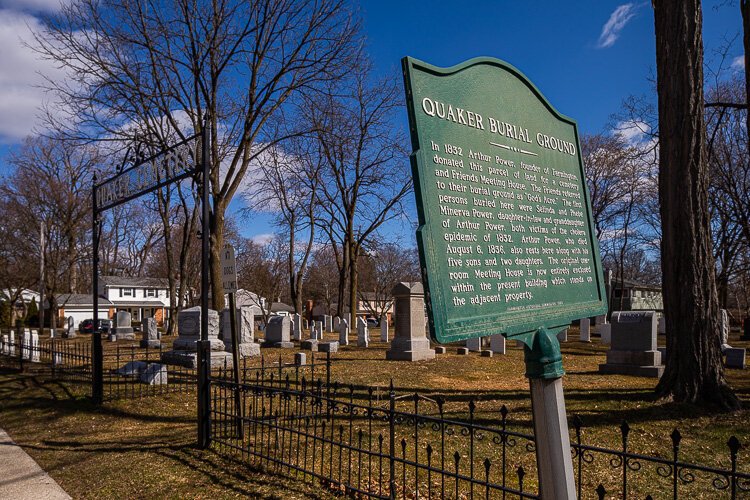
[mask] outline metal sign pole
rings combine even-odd
[[[101,334],[98,321],[98,279],[99,251],[99,226],[98,222],[99,214],[97,203],[97,192],[96,175],[94,175],[92,193],[92,236],[93,244],[92,267],[92,288],[93,310],[93,322],[94,326],[92,336],[92,398],[95,404],[101,404],[103,400],[103,352]]]
[[[202,150],[202,172],[201,179],[202,209],[202,218],[201,237],[202,241],[201,264],[201,339],[198,343],[198,444],[200,448],[207,448],[210,444],[210,390],[209,386],[210,364],[210,342],[208,338],[208,304],[209,282],[209,254],[210,250],[209,243],[209,218],[210,214],[209,207],[209,141],[208,126],[209,118],[207,114],[204,118],[201,138]]]
[[[575,485],[562,382],[563,368],[560,347],[556,334],[542,327],[531,338],[531,346],[524,344],[526,375],[529,379],[531,394],[534,431],[540,493],[540,497],[545,500],[572,500],[576,498]]]

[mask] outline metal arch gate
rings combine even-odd
[[[99,305],[98,286],[99,247],[101,228],[100,214],[108,210],[173,183],[191,177],[201,186],[202,224],[201,231],[202,244],[201,259],[201,339],[198,344],[198,445],[204,449],[210,443],[210,395],[208,381],[210,370],[210,345],[207,334],[208,330],[209,234],[210,213],[207,180],[209,175],[210,153],[208,127],[209,117],[205,115],[201,132],[193,135],[141,161],[98,184],[94,176],[92,190],[92,227],[93,237],[92,286],[94,330],[92,336],[92,399],[97,405],[103,402],[103,345],[98,320]],[[201,152],[200,162],[196,161],[199,147]]]

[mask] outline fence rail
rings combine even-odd
[[[480,411],[475,401],[449,403],[441,397],[401,393],[391,386],[385,399],[374,398],[375,389],[328,382],[331,358],[325,369],[318,369],[319,379],[295,381],[272,370],[258,371],[239,386],[231,378],[231,372],[219,371],[211,378],[211,413],[214,447],[221,453],[260,468],[302,480],[315,481],[331,491],[353,496],[379,498],[538,498],[534,436],[518,430],[519,424],[512,422],[507,407],[488,411],[485,403]],[[629,449],[630,427],[625,421],[616,432],[622,446],[616,450],[585,442],[586,427],[578,416],[571,418],[571,447],[578,498],[749,498],[750,474],[740,468],[740,441],[734,436],[728,440],[724,456],[716,457],[719,465],[702,465],[683,459],[681,434],[676,429],[670,436],[671,445],[661,457],[635,453]],[[240,408],[236,408],[236,391],[240,391]]]

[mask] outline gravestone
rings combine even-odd
[[[493,357],[493,351],[489,350],[482,350],[480,353],[481,357]]]
[[[30,338],[31,362],[36,362],[36,363],[40,362],[40,356],[39,337],[38,333],[35,331],[30,334]]]
[[[661,364],[664,365],[666,361],[667,354],[667,350],[666,347],[657,347],[658,352],[659,351],[661,359]]]
[[[318,347],[318,351],[323,352],[327,352],[334,353],[338,352],[339,344],[337,341],[333,341],[329,342],[319,342]]]
[[[720,319],[721,341],[721,348],[722,352],[725,352],[733,347],[728,344],[729,333],[730,329],[730,325],[726,309],[720,309]]]
[[[30,360],[31,356],[31,333],[27,328],[23,333],[21,337],[21,359],[26,360]]]
[[[661,363],[661,354],[657,349],[657,317],[654,311],[618,311],[613,313],[611,322],[612,328],[611,347],[607,354],[606,364],[599,364],[599,372],[607,374],[620,374],[650,377],[660,377],[664,369]]]
[[[197,368],[197,356],[198,342],[201,338],[201,307],[193,307],[179,312],[177,316],[178,332],[178,338],[173,341],[173,350],[161,353],[161,363],[182,366],[189,368]],[[208,322],[207,339],[210,343],[210,362],[212,367],[232,367],[232,355],[226,352],[224,342],[219,339],[219,313],[214,310],[208,309]]]
[[[590,342],[591,323],[589,318],[581,318],[580,321],[580,331],[579,340],[582,342]]]
[[[127,363],[116,371],[117,375],[129,376],[138,376],[145,371],[148,366],[148,363],[144,361],[132,361]]]
[[[116,336],[117,340],[135,340],[135,334],[131,324],[131,314],[126,311],[118,311],[116,315],[116,325],[111,332]]]
[[[142,383],[149,385],[166,385],[168,382],[168,370],[166,364],[150,363],[142,373],[140,373],[139,378]]]
[[[2,354],[7,355],[9,354],[9,337],[7,334],[3,334],[2,337]]]
[[[459,355],[464,356],[469,354],[469,349],[465,347],[459,347],[458,349],[457,347],[456,354]]]
[[[666,334],[666,317],[662,315],[659,319],[658,322],[657,329],[657,333],[662,335]]]
[[[341,321],[340,317],[336,316],[333,319],[333,330],[335,331],[339,331],[340,323]]]
[[[446,348],[443,346],[436,346],[435,345],[434,350],[436,354],[445,354],[446,352]]]
[[[560,331],[557,335],[558,341],[561,342],[567,342],[568,338],[568,328],[563,329],[565,330]]]
[[[69,316],[67,319],[67,327],[65,331],[65,337],[68,338],[75,338],[77,335],[73,316]]]
[[[305,350],[309,350],[313,352],[317,352],[318,350],[319,340],[314,338],[310,338],[305,340],[301,341],[300,346],[301,349]]]
[[[600,336],[601,343],[608,345],[611,343],[611,339],[612,323],[607,323],[598,325],[597,330]]]
[[[349,345],[349,328],[348,323],[346,319],[342,319],[339,324],[339,341],[340,345]]]
[[[248,307],[240,307],[235,309],[237,333],[239,344],[239,354],[240,358],[256,356],[260,355],[260,348],[259,344],[255,343],[254,332],[254,316],[252,308]],[[225,346],[226,353],[233,353],[233,345],[231,331],[231,321],[230,310],[227,308],[222,311],[221,317],[220,330]]]
[[[159,335],[155,318],[151,317],[145,319],[142,323],[142,338],[140,342],[140,348],[159,348],[161,345],[159,339]]]
[[[291,322],[289,316],[277,316],[270,318],[266,329],[263,347],[293,348],[294,346],[290,339],[290,332]]]
[[[424,308],[424,289],[422,284],[418,282],[402,282],[395,286],[392,291],[394,298],[395,316],[395,334],[391,344],[391,349],[386,352],[386,359],[414,361],[434,359],[435,351],[430,348],[430,343],[426,335]]]
[[[313,330],[314,336],[310,337],[318,340],[323,340],[324,322],[322,321],[315,321],[313,326]]]
[[[726,358],[725,366],[729,368],[746,369],[746,348],[733,348],[729,347],[725,352]]]
[[[294,356],[294,364],[297,366],[304,366],[306,363],[306,353],[301,352],[297,352]]]
[[[466,347],[470,350],[468,351],[477,352],[481,351],[482,342],[482,338],[480,337],[475,337],[466,340]]]
[[[16,337],[15,332],[11,330],[9,333],[9,343],[8,354],[11,356],[15,356],[16,350]]]
[[[388,336],[389,336],[388,322],[387,317],[386,315],[382,315],[380,321],[380,327],[381,331],[380,340],[382,342],[388,342],[389,340]]]
[[[504,336],[500,334],[497,334],[490,336],[490,349],[493,353],[500,354],[505,354],[506,344],[506,340]]]
[[[292,340],[296,341],[300,341],[302,338],[302,318],[300,314],[296,313],[292,315]]]
[[[369,332],[368,328],[367,323],[363,318],[359,317],[357,319],[357,346],[367,348],[369,345]]]
[[[332,317],[329,315],[324,315],[324,321],[323,319],[325,330],[326,332],[331,333],[333,332],[333,326]]]
[[[304,330],[309,330],[309,323],[308,319],[303,319],[303,326]]]

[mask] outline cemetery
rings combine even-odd
[[[550,6],[536,12],[523,5],[458,9],[442,5],[362,3],[345,0],[184,2],[66,0],[2,6],[6,42],[0,66],[45,92],[44,102],[17,93],[29,83],[0,77],[0,107],[13,100],[0,122],[0,498],[66,498],[181,498],[573,499],[750,498],[750,206],[748,199],[750,144],[750,2],[659,1],[573,9]],[[635,62],[657,72],[644,80]]]

